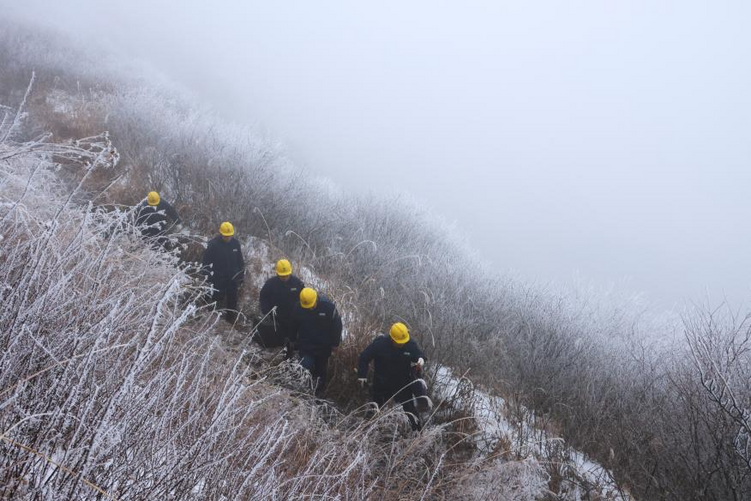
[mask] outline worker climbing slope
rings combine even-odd
[[[135,223],[139,228],[144,238],[152,240],[165,248],[169,242],[165,235],[170,227],[182,224],[177,212],[169,203],[162,199],[159,193],[155,191],[148,192],[146,200],[139,203],[135,209]]]
[[[259,294],[261,312],[265,319],[264,323],[259,328],[259,334],[255,339],[265,347],[281,346],[292,339],[292,315],[304,286],[303,282],[294,274],[290,261],[286,259],[281,259],[276,264],[276,275],[266,281]]]
[[[238,299],[238,290],[243,283],[245,275],[245,266],[241,246],[238,240],[234,238],[234,226],[229,222],[223,222],[220,227],[220,234],[209,242],[203,256],[202,264],[204,272],[208,275],[208,279],[214,290],[212,299],[218,307],[222,302],[226,302],[226,307],[228,311],[226,318],[230,323],[234,323],[237,317]]]
[[[341,318],[333,302],[323,296],[319,296],[314,289],[306,287],[300,292],[300,300],[293,310],[291,331],[293,336],[292,340],[301,358],[300,364],[312,373],[316,396],[321,396],[325,388],[327,377],[328,360],[333,350],[337,349],[340,345],[343,326]]]
[[[374,373],[372,391],[373,400],[381,407],[390,399],[401,404],[408,417],[413,430],[419,430],[421,426],[418,416],[417,404],[427,405],[428,400],[425,394],[425,388],[422,382],[416,379],[416,373],[421,373],[425,360],[425,355],[415,341],[410,339],[408,328],[402,323],[394,323],[390,329],[389,336],[381,335],[377,337],[361,353],[358,360],[358,382],[363,388],[366,384],[370,361],[374,361]]]

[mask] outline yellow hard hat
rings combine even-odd
[[[223,222],[220,226],[220,234],[224,236],[233,236],[234,234],[234,229],[233,225],[229,222]]]
[[[399,322],[392,325],[390,329],[390,336],[393,341],[398,344],[404,344],[408,342],[410,338],[408,329],[405,324]]]
[[[276,271],[277,275],[282,277],[291,275],[292,271],[292,267],[290,262],[286,259],[282,259],[277,262],[276,267]]]
[[[160,197],[159,193],[155,191],[152,191],[148,193],[147,197],[147,201],[148,205],[152,206],[156,206],[159,205],[160,201]]]
[[[311,309],[316,306],[317,298],[317,293],[314,289],[307,287],[302,289],[300,296],[300,303],[303,308],[307,309]]]

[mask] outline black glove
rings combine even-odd
[[[292,342],[288,340],[286,342],[285,351],[285,355],[284,360],[289,360],[293,358],[294,354],[294,346]]]

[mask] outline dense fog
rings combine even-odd
[[[714,303],[726,295],[733,305],[742,305],[749,297],[751,237],[746,229],[749,209],[751,102],[748,96],[750,37],[746,28],[751,6],[741,1],[712,2],[685,1],[612,3],[592,2],[381,2],[369,5],[330,1],[310,3],[134,1],[105,4],[91,0],[61,2],[0,0],[1,15],[61,28],[90,44],[143,59],[188,88],[230,120],[259,124],[285,144],[291,156],[313,174],[330,177],[346,191],[403,192],[455,225],[492,268],[544,283],[577,280],[644,293],[647,301],[662,309],[701,299],[709,292]]]

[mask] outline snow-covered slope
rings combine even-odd
[[[502,472],[509,468],[508,463],[518,463],[515,467],[530,478],[524,486],[526,499],[537,499],[549,494],[552,485],[550,472],[544,466],[545,462],[555,461],[561,477],[557,485],[556,499],[573,501],[593,499],[628,501],[632,498],[618,487],[612,474],[596,462],[588,459],[584,454],[566,446],[564,440],[548,431],[545,423],[520,404],[512,408],[504,398],[490,395],[465,377],[456,377],[448,367],[437,367],[433,385],[434,398],[442,404],[468,410],[477,428],[471,437],[476,450],[476,457],[484,461],[490,461]],[[490,489],[495,481],[485,478],[481,489]]]

